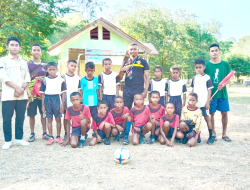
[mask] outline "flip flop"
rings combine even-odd
[[[221,138],[227,142],[231,142],[231,140],[228,136],[225,136]]]
[[[217,141],[217,137],[216,136],[212,136],[212,138],[215,140],[213,141]]]

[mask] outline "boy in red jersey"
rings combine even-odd
[[[159,133],[160,135],[158,138],[160,144],[165,144],[168,146],[173,147],[174,145],[174,140],[176,136],[177,132],[177,128],[179,127],[179,116],[178,114],[174,114],[175,108],[173,103],[169,102],[167,103],[166,104],[166,110],[165,108],[166,113],[160,119],[160,127],[156,133]],[[171,138],[171,141],[170,141],[166,138]]]
[[[105,145],[110,145],[110,138],[109,138],[111,134],[111,128],[115,128],[115,122],[113,117],[111,113],[106,111],[108,110],[108,107],[107,102],[103,100],[99,102],[98,105],[97,109],[99,113],[97,115],[93,116],[93,120],[92,122],[91,129],[93,129],[94,133],[91,140],[90,139],[89,145],[92,146],[96,145],[98,143],[102,142],[102,139],[105,139],[104,142]],[[117,134],[113,134],[114,137]]]
[[[150,116],[149,120],[152,125],[151,134],[150,133],[150,138],[147,142],[147,144],[153,144],[155,141],[155,129],[159,128],[160,122],[160,118],[165,114],[165,110],[163,106],[160,104],[159,103],[161,96],[160,98],[160,93],[157,91],[152,91],[150,94],[150,99],[151,103],[148,106],[150,110],[151,115]]]
[[[144,137],[144,135],[150,131],[151,131],[152,127],[152,123],[148,122],[150,115],[150,111],[148,106],[144,105],[144,99],[142,94],[135,94],[134,99],[134,103],[135,105],[131,110],[132,130],[132,144],[135,145],[141,144],[145,144]]]
[[[124,143],[125,145],[129,144],[128,138],[131,126],[131,120],[130,111],[124,104],[123,98],[120,96],[116,96],[114,104],[115,108],[114,108],[110,111],[114,118],[116,126],[115,128],[112,128],[112,134],[115,134],[117,131],[117,134],[114,139],[114,141],[119,141],[120,137],[120,132],[124,133],[123,145]]]
[[[85,136],[89,129],[88,126],[90,123],[91,114],[88,106],[81,104],[82,98],[80,93],[78,92],[74,92],[70,94],[70,100],[73,105],[73,106],[68,107],[66,111],[65,118],[67,120],[72,120],[72,129],[71,140],[69,136],[70,134],[70,125],[66,125],[66,133],[67,139],[62,145],[62,146],[66,146],[70,142],[72,148],[76,148],[79,144],[80,146],[78,147],[82,147],[85,146],[85,139],[81,139],[82,143],[79,143],[79,137],[82,136],[86,137]]]

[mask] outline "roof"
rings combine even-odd
[[[149,43],[142,43],[138,41],[111,23],[103,18],[99,18],[99,19],[87,25],[81,29],[73,33],[55,44],[48,48],[49,51],[51,51],[58,47],[64,43],[88,29],[97,24],[95,23],[103,23],[107,25],[126,38],[135,43],[139,46],[145,50],[148,55],[158,55],[158,53],[153,44]]]

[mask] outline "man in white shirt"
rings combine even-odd
[[[7,50],[10,51],[8,55],[0,59],[0,70],[1,75],[0,79],[2,82],[2,105],[3,127],[5,141],[4,146],[3,144],[2,149],[9,149],[12,143],[12,130],[11,123],[14,112],[16,112],[15,129],[15,144],[20,145],[29,145],[29,143],[23,140],[22,141],[23,135],[23,126],[28,96],[27,95],[26,88],[30,81],[30,77],[27,62],[19,57],[18,54],[21,49],[21,44],[18,38],[14,37],[10,37],[7,41]]]

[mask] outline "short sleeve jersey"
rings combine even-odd
[[[213,88],[213,86],[210,77],[206,74],[202,75],[198,75],[194,76],[192,81],[191,86],[193,88],[193,92],[198,94],[198,101],[196,105],[198,107],[204,107],[207,101],[208,97],[208,90]]]
[[[109,112],[112,114],[115,121],[116,122],[114,123],[119,125],[123,123],[124,122],[123,118],[122,118],[124,114],[129,113],[131,115],[130,111],[125,105],[119,113],[118,111],[117,113],[116,108],[114,108]]]
[[[105,95],[116,95],[116,86],[119,82],[118,78],[116,73],[111,71],[111,73],[107,74],[104,72],[103,71],[100,75],[99,73],[98,80],[100,86],[101,84],[102,88],[102,93]]]
[[[148,92],[151,93],[153,91],[158,91],[160,94],[160,96],[165,96],[165,95],[167,92],[167,81],[164,79],[157,80],[155,79],[151,79],[150,82]]]
[[[85,77],[82,77],[81,79],[80,86],[81,84],[81,89],[83,92],[83,103],[84,105],[93,106],[97,106],[98,102],[97,91],[99,89],[98,82],[98,78],[96,77],[94,77],[90,80]]]
[[[202,111],[197,107],[193,110],[190,110],[188,104],[187,106],[182,108],[181,119],[179,120],[183,121],[188,120],[190,121],[190,125],[195,125],[194,131],[198,132],[200,131],[202,115]]]
[[[148,120],[149,120],[150,114],[151,114],[149,109],[148,106],[144,105],[141,109],[139,109],[135,107],[134,106],[131,110],[131,119],[134,123],[135,127],[141,126],[147,124]]]
[[[169,96],[179,96],[186,93],[187,91],[186,86],[183,80],[179,79],[180,80],[175,81],[171,79],[171,81],[170,79],[167,83],[167,92]]]
[[[109,111],[105,116],[101,116],[99,113],[93,117],[93,120],[91,125],[91,129],[95,130],[97,129],[104,130],[104,128],[99,128],[102,122],[105,122],[115,125],[115,122],[113,117],[111,113]]]
[[[160,119],[160,128],[163,128],[165,122],[168,121],[170,123],[170,127],[172,128],[179,127],[179,115],[175,114],[174,113],[172,118],[170,118],[166,115],[163,115]]]
[[[57,95],[67,91],[66,85],[64,80],[61,77],[57,76],[53,78],[47,77],[44,78],[41,84],[40,93],[44,93],[48,95]]]
[[[68,107],[72,106],[72,104],[70,100],[70,96],[72,92],[78,92],[79,89],[81,89],[80,84],[80,80],[79,76],[75,74],[71,76],[66,73],[61,76],[64,80],[65,81],[67,90],[65,100],[66,106]]]
[[[68,107],[66,111],[65,118],[67,120],[72,120],[72,127],[77,127],[81,126],[81,121],[79,117],[80,113],[81,114],[87,119],[90,119],[91,117],[91,115],[89,107],[85,105],[81,105],[80,109],[76,110],[73,106]]]
[[[136,89],[137,91],[138,87],[140,89],[144,87],[144,73],[145,71],[149,71],[149,66],[146,60],[142,59],[143,58],[138,58],[134,65],[132,69],[132,76],[133,76],[132,80],[127,76],[127,72],[125,75],[125,84],[124,88],[128,88],[133,90]],[[134,64],[133,63],[131,60],[126,60],[123,64],[123,66],[130,67]]]
[[[153,107],[151,103],[149,106],[148,104],[148,106],[150,110],[151,115],[154,115],[156,120],[156,121],[160,122],[160,118],[165,114],[165,110],[163,106],[159,104],[158,103],[158,107],[156,108]]]
[[[212,90],[212,95],[214,94],[218,87],[218,84],[229,74],[231,70],[228,62],[221,60],[221,62],[217,64],[214,64],[209,61],[210,62],[206,62],[206,68],[204,72],[211,77],[211,81],[214,87]],[[219,98],[228,99],[228,95],[226,87],[225,86],[222,90],[218,91],[214,97],[215,98]]]

